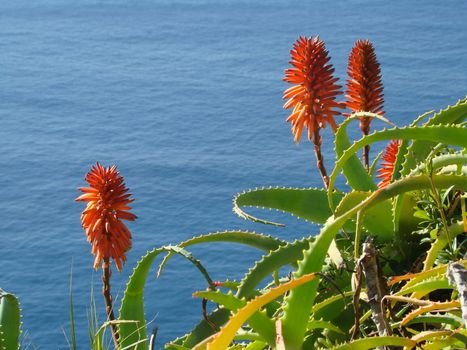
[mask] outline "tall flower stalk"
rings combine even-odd
[[[353,112],[369,112],[384,115],[383,105],[384,103],[380,66],[377,60],[373,44],[368,40],[357,40],[349,55],[348,66],[348,74],[346,98],[346,107]],[[360,120],[360,128],[364,136],[369,134],[372,118],[362,117]],[[363,153],[363,163],[368,170],[369,164],[369,154],[370,146],[365,146]]]
[[[321,150],[322,139],[319,131],[329,124],[334,132],[338,128],[333,117],[340,114],[335,108],[342,108],[342,104],[336,102],[336,97],[341,93],[340,86],[336,84],[338,78],[333,78],[334,68],[329,62],[330,58],[324,42],[317,37],[299,37],[290,52],[291,56],[290,63],[293,67],[286,70],[284,81],[294,85],[284,92],[283,98],[287,100],[284,105],[285,109],[293,108],[292,112],[286,121],[291,123],[295,142],[299,143],[304,127],[308,132],[308,139],[313,142],[318,169],[321,175],[326,189],[329,182]]]
[[[124,179],[119,173],[115,165],[108,167],[104,167],[97,162],[87,174],[85,178],[90,187],[78,189],[84,193],[75,200],[87,202],[86,208],[81,215],[81,222],[86,234],[88,242],[92,245],[92,252],[95,256],[93,268],[97,269],[102,261],[102,268],[103,294],[106,306],[107,318],[111,321],[115,320],[112,304],[112,298],[110,289],[111,265],[111,259],[113,259],[118,271],[121,271],[122,266],[126,259],[126,253],[131,247],[131,233],[121,220],[134,221],[137,217],[130,212],[129,204],[133,201],[124,183]],[[116,325],[112,323],[112,333],[116,349],[118,346],[118,330]]]

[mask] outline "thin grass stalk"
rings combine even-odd
[[[72,282],[73,270],[71,267],[70,275],[69,296],[69,308],[70,322],[70,326],[71,342],[70,346],[72,350],[77,350],[76,339],[75,327],[74,316],[74,310],[73,303]]]

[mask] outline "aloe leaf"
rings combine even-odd
[[[384,150],[382,151],[380,151],[374,159],[368,171],[369,176],[372,178],[373,178],[376,168],[376,167],[384,152]]]
[[[20,311],[18,299],[12,294],[6,292],[0,289],[0,349],[10,350],[14,350],[19,349],[20,321]]]
[[[430,160],[430,166],[433,171],[440,169],[440,168],[452,165],[456,165],[461,166],[467,164],[467,154],[457,153],[452,154],[445,154],[431,158]],[[410,175],[414,175],[426,172],[427,166],[426,161],[419,164],[415,169],[411,171]]]
[[[420,299],[424,296],[436,290],[441,289],[454,289],[449,284],[445,276],[441,275],[441,276],[427,279],[413,285],[407,287],[403,287],[399,292],[395,293],[396,296],[409,294],[414,293],[411,297],[418,299]]]
[[[242,218],[255,222],[278,226],[285,226],[282,224],[262,219],[252,216],[241,209],[246,206],[274,209],[291,214],[296,217],[311,222],[319,224],[323,224],[332,213],[326,202],[326,191],[321,189],[313,188],[274,188],[270,187],[245,191],[236,195],[233,200],[233,211]],[[333,193],[332,198],[335,205],[342,199],[343,195],[337,193]]]
[[[389,241],[393,239],[393,226],[391,216],[387,214],[390,212],[391,204],[388,200],[366,211],[362,221],[363,227],[381,241]],[[339,214],[344,213],[357,205],[370,196],[372,192],[352,191],[345,196],[336,208],[335,214],[339,217]]]
[[[430,330],[428,331],[424,331],[419,333],[415,335],[410,339],[414,340],[418,344],[432,340],[445,338],[454,338],[456,333],[455,331],[447,330]],[[425,346],[423,346],[423,349],[425,349]],[[443,347],[442,347],[438,349],[445,348]]]
[[[432,268],[439,253],[443,249],[449,244],[449,239],[453,239],[460,234],[464,233],[464,226],[462,221],[450,225],[448,228],[449,237],[447,237],[445,230],[441,230],[439,235],[433,243],[427,253],[427,255],[424,261],[424,265],[423,270],[427,270]]]
[[[259,234],[254,232],[244,231],[224,231],[222,232],[218,232],[210,233],[194,237],[178,244],[179,247],[184,248],[189,246],[203,243],[222,242],[236,243],[250,246],[267,252],[276,249],[281,245],[285,245],[285,241],[273,237],[269,235]],[[169,253],[164,258],[159,267],[157,275],[160,275],[165,265],[173,254]]]
[[[408,151],[409,144],[409,140],[402,140],[400,144],[398,152],[394,164],[394,168],[392,176],[391,181],[392,182],[400,178],[401,176],[400,172],[401,172],[403,162],[405,161],[405,158]],[[426,118],[433,114],[435,111],[432,110],[425,113],[416,118],[409,126],[416,126],[422,122]]]
[[[330,297],[312,306],[312,313],[316,319],[316,317],[321,317],[325,314],[329,312],[330,308],[331,307],[332,307],[337,303],[341,302],[343,298],[345,298],[353,296],[354,292],[352,291],[348,291],[341,294],[337,294]]]
[[[417,203],[416,199],[412,193],[405,193],[399,196],[394,200],[393,205],[392,213],[393,219],[393,226],[396,236],[399,241],[403,240],[407,235],[417,229],[418,225],[421,221],[421,219],[417,218],[413,215]]]
[[[191,262],[201,273],[211,288],[215,288],[213,281],[209,275],[207,271],[198,259],[197,259],[189,252],[182,248],[178,246],[165,246],[164,249],[169,252],[178,254],[182,256]]]
[[[414,169],[417,163],[425,160],[436,142],[444,142],[442,141],[417,139],[408,147],[407,152],[404,158],[405,160],[400,171],[402,176],[408,175],[412,169]],[[464,99],[457,102],[457,104],[453,106],[449,106],[445,109],[438,112],[423,125],[425,126],[430,126],[444,124],[454,124],[462,122],[467,117],[467,99]]]
[[[239,331],[234,338],[235,341],[245,341],[243,340],[252,341],[259,341],[264,342],[263,338],[258,334],[251,331],[246,331],[239,330]]]
[[[254,331],[258,332],[266,342],[270,344],[271,346],[275,344],[275,329],[274,322],[265,314],[259,311],[253,314],[247,321]],[[225,294],[218,291],[204,291],[202,292],[197,292],[192,295],[195,297],[204,298],[213,302],[219,304],[235,313],[239,309],[246,305],[246,300],[240,299],[231,294]]]
[[[455,300],[454,301],[440,302],[434,302],[430,305],[422,306],[414,310],[407,315],[402,319],[401,324],[403,326],[405,325],[411,320],[417,316],[434,310],[438,310],[442,311],[444,310],[448,310],[455,307],[455,308],[459,307],[460,309],[460,305],[459,301]]]
[[[422,140],[462,147],[467,147],[467,129],[457,126],[437,125],[433,126],[396,128],[375,132],[362,138],[349,147],[336,162],[335,166],[329,178],[328,199],[329,206],[333,206],[333,202],[332,193],[337,175],[342,168],[351,157],[361,148],[374,142],[381,141],[399,139],[405,139]]]
[[[255,341],[253,342],[252,342],[245,347],[245,350],[261,350],[265,348],[267,344],[265,342],[259,341]]]
[[[246,231],[225,231],[221,232],[216,232],[198,236],[190,239],[177,245],[184,248],[195,244],[217,242],[225,242],[236,243],[250,246],[267,252],[271,250],[277,249],[278,246],[285,244],[285,241],[273,237],[269,235]]]
[[[342,171],[349,185],[355,190],[364,191],[368,191],[376,189],[376,186],[371,177],[365,169],[358,157],[354,154],[343,166]],[[338,160],[351,145],[347,133],[347,126],[353,121],[358,119],[355,117],[350,117],[345,119],[343,123],[339,127],[335,135],[335,153]]]
[[[209,324],[203,319],[186,337],[182,345],[191,349],[197,344],[201,342],[214,334],[215,332],[210,324]],[[229,320],[230,315],[230,311],[226,309],[221,308],[216,310],[208,316],[211,323],[220,328],[224,324]]]
[[[403,287],[404,288],[415,285],[415,284],[427,279],[445,274],[447,270],[448,264],[443,264],[431,269],[422,271],[417,273],[410,273],[403,275],[399,276],[395,276],[391,278],[388,284],[390,286],[403,281],[408,281]],[[467,266],[467,260],[464,259],[459,261],[463,266]]]
[[[460,327],[463,323],[462,318],[448,313],[443,314],[431,314],[421,315],[414,318],[407,322],[406,325],[417,324],[421,323],[430,324],[447,324],[452,326],[456,328]]]
[[[147,350],[148,346],[147,341],[141,341],[147,339],[143,297],[144,293],[144,288],[147,276],[154,260],[160,254],[166,252],[175,253],[179,254],[189,260],[194,266],[198,268],[210,286],[213,287],[212,280],[201,263],[188,252],[182,248],[174,246],[166,246],[148,252],[138,263],[128,281],[126,289],[121,304],[119,321],[137,321],[135,322],[127,322],[118,324],[120,337],[120,344],[123,348],[137,343],[136,350]]]
[[[457,339],[454,334],[454,336],[450,337],[446,337],[439,339],[435,339],[431,341],[424,344],[423,345],[423,350],[429,350],[450,349],[462,349],[462,347],[464,347],[467,342],[465,339],[461,340]]]
[[[330,322],[329,321],[319,320],[310,320],[307,325],[307,329],[308,331],[316,329],[327,329],[341,334],[345,333],[339,328]]]
[[[410,145],[408,140],[402,140],[394,167],[393,175],[392,179],[393,181],[401,177],[408,175],[416,166],[420,162],[424,162],[432,150],[436,143],[428,140],[414,140]],[[462,122],[467,117],[467,98],[457,102],[454,106],[449,106],[445,109],[440,111],[432,116],[424,125],[429,126],[443,124],[456,124]],[[399,233],[401,228],[405,227],[409,230],[417,224],[417,220],[414,220],[410,209],[407,213],[407,202],[412,201],[404,196],[397,197],[394,203],[394,226],[397,233]],[[418,118],[411,126],[415,126],[426,114]],[[400,222],[401,219],[405,222]],[[403,225],[409,224],[410,226]]]
[[[382,202],[405,192],[417,189],[430,188],[432,180],[438,188],[447,188],[453,186],[457,189],[462,190],[467,190],[467,178],[461,176],[449,175],[434,175],[432,179],[425,175],[419,175],[421,176],[409,177],[396,181],[385,188],[377,190],[368,198],[347,212],[337,217],[334,216],[330,217],[308,250],[305,251],[303,259],[299,263],[299,267],[295,275],[296,277],[315,272],[319,272],[322,268],[329,247],[339,230],[345,223],[359,211],[368,209]],[[284,315],[282,321],[284,338],[288,349],[293,350],[300,350],[306,329],[306,323],[312,306],[316,296],[318,285],[317,281],[312,281],[306,285],[294,289],[285,299]]]
[[[237,331],[249,317],[266,304],[272,301],[286,292],[311,281],[317,277],[313,274],[308,274],[296,279],[292,280],[279,286],[274,288],[250,301],[230,318],[228,322],[212,339],[207,345],[207,350],[226,349],[233,339]],[[195,350],[199,349],[198,345]]]
[[[366,350],[373,349],[385,346],[401,346],[412,347],[416,345],[416,341],[406,338],[399,337],[393,336],[382,336],[378,337],[369,337],[356,340],[343,344],[331,348],[330,350]]]
[[[241,280],[237,294],[237,297],[242,298],[250,298],[254,296],[255,288],[263,279],[267,277],[275,271],[288,264],[296,264],[296,262],[302,258],[304,250],[308,248],[311,238],[308,238],[300,240],[278,247],[277,249],[262,257],[260,261],[256,262],[255,266],[249,270],[243,279]]]

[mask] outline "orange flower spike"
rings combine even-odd
[[[384,115],[383,105],[384,103],[380,66],[377,60],[373,44],[368,40],[358,40],[353,47],[349,56],[348,69],[348,73],[349,79],[347,80],[346,107],[352,111],[352,113],[364,111]],[[372,118],[364,117],[360,119],[360,128],[364,136],[369,134]],[[367,169],[369,164],[369,146],[365,146],[363,156],[363,160]],[[349,114],[344,115],[349,116]]]
[[[88,240],[92,246],[92,252],[95,256],[94,264],[94,268],[98,268],[102,260],[111,258],[114,260],[118,270],[120,271],[126,258],[125,252],[129,250],[131,246],[131,234],[127,227],[121,220],[134,221],[137,217],[128,211],[132,209],[127,205],[133,201],[125,186],[123,177],[119,173],[115,165],[110,167],[104,168],[98,162],[91,169],[85,178],[90,187],[78,189],[84,193],[75,200],[87,202],[86,208],[81,215],[81,222],[86,234]]]
[[[384,103],[383,86],[381,79],[380,65],[377,60],[373,44],[368,40],[358,40],[355,44],[349,56],[348,69],[347,91],[346,95],[347,101],[345,106],[353,112],[365,111],[374,113],[384,115],[383,106]],[[361,120],[368,128],[372,118],[362,118]]]
[[[390,143],[386,148],[382,157],[383,161],[381,165],[381,168],[376,171],[380,174],[375,177],[382,179],[378,184],[378,188],[385,188],[391,181],[393,174],[394,170],[394,166],[401,142],[400,140],[395,140],[390,142]]]
[[[293,107],[293,111],[287,119],[292,125],[292,130],[295,142],[299,143],[304,126],[308,131],[308,137],[310,141],[316,142],[320,142],[318,133],[320,129],[330,124],[334,131],[337,127],[333,116],[341,114],[334,108],[343,108],[342,104],[335,101],[336,97],[341,94],[340,90],[341,86],[337,85],[338,78],[333,78],[334,69],[329,62],[330,58],[325,47],[325,43],[317,37],[299,37],[290,52],[292,61],[288,62],[294,67],[286,70],[284,81],[295,85],[287,89],[284,93],[283,98],[287,100],[284,106],[285,110]]]
[[[335,83],[339,80],[333,77],[334,69],[329,62],[330,58],[326,49],[324,42],[317,37],[299,37],[290,52],[291,56],[290,64],[294,67],[286,70],[284,81],[295,85],[284,91],[283,99],[288,99],[284,105],[284,109],[293,108],[292,112],[286,121],[292,123],[292,131],[296,144],[300,141],[304,126],[308,132],[308,139],[313,142],[317,161],[317,166],[326,189],[329,181],[321,152],[322,139],[319,131],[329,123],[334,131],[338,128],[333,117],[340,114],[335,108],[343,108],[342,104],[335,101],[337,96],[341,93],[340,86]]]

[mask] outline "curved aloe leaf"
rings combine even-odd
[[[371,233],[381,241],[388,241],[393,239],[393,226],[391,217],[388,213],[391,207],[391,202],[386,201],[366,211],[365,215],[362,222],[363,226]],[[335,216],[338,216],[346,212],[357,205],[370,196],[372,192],[352,191],[345,196],[336,208]]]
[[[249,270],[240,283],[239,288],[237,293],[237,297],[242,298],[246,298],[248,299],[254,296],[256,286],[265,278],[282,267],[288,264],[294,264],[303,257],[303,250],[307,249],[312,238],[307,238],[281,246],[276,250],[272,251],[255,264],[253,268]]]
[[[466,346],[465,345],[467,342],[466,338],[462,340],[458,339],[457,339],[455,335],[451,336],[453,337],[446,337],[439,339],[435,339],[429,342],[426,342],[423,346],[423,350],[429,350],[450,349],[463,349],[461,348]],[[411,348],[404,348],[404,350],[409,349]]]
[[[393,336],[382,336],[380,337],[373,337],[363,338],[331,348],[331,350],[366,350],[373,349],[385,346],[401,346],[412,347],[416,345],[416,341],[406,338],[399,337]]]
[[[260,311],[258,311],[251,316],[248,321],[253,330],[259,333],[265,341],[267,341],[272,347],[275,343],[275,329],[274,322],[265,314]],[[218,291],[205,291],[193,293],[193,297],[197,297],[204,298],[220,305],[234,312],[246,305],[246,301],[238,298],[231,294],[225,294]]]
[[[270,187],[245,191],[236,195],[233,200],[233,211],[242,218],[255,222],[278,226],[285,226],[282,224],[258,218],[251,215],[242,210],[241,207],[247,206],[274,209],[291,214],[296,217],[308,221],[319,224],[323,224],[332,213],[326,201],[326,191],[321,189],[313,188],[274,188]],[[343,195],[335,193],[333,193],[332,198],[335,205],[342,199]]]
[[[406,287],[412,286],[426,279],[446,274],[447,269],[449,264],[443,264],[431,269],[422,271],[417,273],[410,273],[403,275],[399,276],[395,276],[390,279],[388,286],[391,286],[395,284],[403,281],[407,281],[403,288],[408,288]],[[467,266],[467,260],[464,259],[459,261],[463,266]]]
[[[308,274],[283,284],[270,290],[265,294],[259,296],[249,302],[229,319],[228,323],[207,343],[207,350],[217,350],[226,349],[233,339],[237,331],[249,317],[266,304],[272,301],[286,292],[302,285],[315,279],[315,274]],[[199,349],[198,345],[195,350]]]
[[[250,246],[267,252],[276,249],[281,245],[287,244],[286,242],[268,235],[260,234],[254,232],[244,231],[225,231],[219,232],[210,233],[194,237],[178,244],[179,247],[184,248],[192,245],[204,243],[221,242],[226,242],[242,244]],[[169,253],[163,260],[160,265],[158,271],[158,276],[162,272],[163,268],[173,254]]]
[[[449,285],[448,281],[444,275],[439,275],[441,276],[429,278],[413,285],[406,287],[404,286],[401,290],[394,294],[397,296],[401,295],[412,294],[411,297],[416,299],[420,299],[424,296],[436,290],[441,289],[453,289],[453,287]]]
[[[144,287],[147,276],[154,260],[159,254],[167,252],[170,254],[179,253],[172,246],[159,248],[147,253],[139,262],[135,268],[127,284],[120,310],[120,320],[135,320],[139,322],[137,325],[133,324],[123,324],[119,326],[122,346],[127,346],[141,340],[146,338],[146,323],[144,313],[144,305],[143,301]],[[188,246],[201,243],[214,242],[233,242],[247,245],[267,251],[276,249],[285,242],[270,236],[250,232],[240,231],[227,231],[213,233],[196,237],[181,243],[178,247],[181,249]],[[189,347],[213,333],[212,327],[205,322],[201,322],[198,326],[184,341],[181,345]],[[221,325],[227,321],[229,314],[228,310],[221,310],[210,318],[211,322]],[[147,343],[139,343],[137,350],[147,350]],[[162,265],[167,262],[168,257],[166,257]]]
[[[396,128],[375,132],[362,138],[349,147],[336,162],[335,166],[329,178],[328,201],[329,205],[333,207],[333,202],[332,193],[337,175],[348,160],[361,148],[375,142],[388,140],[401,139],[423,140],[432,142],[449,144],[454,146],[467,147],[467,129],[457,126],[435,125],[437,126],[412,127]]]
[[[344,214],[338,217],[332,216],[327,222],[321,230],[315,241],[311,244],[309,249],[304,253],[304,257],[299,263],[299,267],[295,275],[298,277],[306,274],[320,271],[323,265],[326,254],[331,244],[339,230],[345,223],[348,220],[361,210],[366,210],[386,200],[405,192],[417,189],[431,188],[431,181],[429,177],[424,175],[414,177],[410,177],[399,180],[387,186],[386,188],[377,190],[368,198]],[[300,350],[306,329],[306,323],[312,306],[316,296],[318,284],[317,281],[313,281],[306,285],[295,289],[285,298],[286,304],[284,308],[283,325],[283,332],[288,350]],[[432,180],[438,188],[447,188],[453,186],[457,189],[462,190],[467,190],[467,178],[461,176],[449,175],[434,175]]]
[[[447,246],[449,242],[449,240],[444,230],[441,231],[435,242],[433,242],[430,248],[427,253],[427,255],[424,261],[424,265],[423,269],[427,270],[432,268],[437,257],[439,252]],[[460,234],[464,232],[464,227],[463,222],[457,222],[448,227],[450,239],[453,239]]]
[[[450,330],[432,330],[428,331],[421,332],[410,338],[413,340],[418,344],[435,339],[446,338],[452,338],[455,332]],[[405,347],[404,350],[408,350],[412,349],[412,347]]]
[[[415,168],[417,163],[425,160],[436,142],[444,142],[442,141],[417,139],[408,147],[404,157],[405,161],[402,166],[400,172],[402,176],[408,175],[411,170]],[[444,124],[456,124],[462,122],[467,116],[467,99],[464,99],[457,102],[457,104],[453,106],[449,106],[445,109],[438,112],[423,125],[425,126],[430,126]]]
[[[448,313],[443,314],[433,314],[421,315],[414,318],[407,322],[406,325],[417,324],[421,323],[430,324],[447,324],[452,326],[455,328],[459,328],[463,324],[463,320],[459,317]]]
[[[354,292],[352,291],[348,291],[341,294],[337,294],[330,297],[320,302],[313,305],[311,314],[312,313],[315,317],[321,317],[321,314],[327,313],[330,307],[337,303],[342,301],[342,299],[353,296]]]
[[[400,172],[401,172],[402,165],[405,160],[407,152],[409,145],[409,140],[402,140],[394,164],[394,168],[392,176],[391,181],[392,182],[400,178],[401,176]],[[433,110],[425,113],[416,118],[409,126],[416,126],[429,116],[434,114],[436,112]]]
[[[250,246],[267,252],[271,250],[277,249],[277,247],[286,243],[286,242],[271,236],[254,232],[244,231],[225,231],[221,232],[216,232],[198,236],[190,239],[177,245],[184,248],[195,244],[215,242],[225,242],[236,243]]]
[[[339,328],[332,323],[328,321],[320,320],[310,320],[307,325],[307,329],[308,331],[316,329],[326,329],[339,333],[344,334],[344,332]]]
[[[452,154],[444,154],[439,156],[433,157],[430,161],[430,166],[433,171],[451,165],[456,165],[461,166],[467,164],[467,154],[457,153]],[[426,172],[427,166],[426,161],[419,164],[415,169],[411,171],[410,175],[416,175],[421,173]]]
[[[442,302],[433,302],[432,304],[425,306],[420,307],[414,310],[407,315],[402,319],[401,324],[402,326],[406,325],[406,324],[417,316],[434,310],[438,310],[442,311],[447,309],[456,308],[460,308],[460,304],[459,301],[455,300],[454,301]]]
[[[408,193],[400,196],[394,201],[393,209],[394,225],[394,229],[397,235],[402,235],[407,236],[407,234],[416,230],[422,219],[418,218],[414,216],[414,209],[416,206],[416,200],[412,194]],[[447,154],[435,157],[430,160],[430,167],[434,171],[447,166],[453,166],[451,165],[461,166],[467,163],[467,155],[458,153],[453,154]],[[411,175],[414,175],[426,172],[427,166],[426,162],[423,162],[411,171]]]
[[[182,345],[191,349],[196,345],[214,334],[216,330],[213,330],[212,325],[208,324],[205,320],[202,320],[186,337],[182,344]],[[216,310],[209,315],[209,322],[219,328],[228,321],[231,313],[226,309],[222,308]]]
[[[435,143],[425,140],[414,140],[409,146],[409,140],[402,140],[396,160],[394,164],[394,168],[392,180],[396,180],[402,176],[407,176],[417,166],[417,162],[424,162],[434,147]],[[440,111],[432,116],[424,125],[455,124],[462,122],[467,117],[467,99],[459,100],[455,106],[449,106],[445,109]],[[413,218],[412,211],[410,207],[412,200],[406,198],[406,195],[401,195],[394,202],[394,227],[396,232],[399,233],[402,227],[409,230],[417,225],[418,221]],[[419,120],[416,120],[411,126],[415,126]],[[422,119],[425,115],[417,119]]]
[[[137,344],[136,349],[140,350],[144,350],[148,349],[146,330],[146,324],[144,310],[144,302],[143,300],[144,288],[147,276],[154,260],[160,254],[166,252],[175,253],[184,257],[192,263],[202,274],[210,286],[214,288],[212,280],[206,270],[197,259],[192,256],[193,255],[182,248],[175,246],[166,246],[148,252],[138,263],[129,279],[122,301],[120,311],[119,321],[133,321],[118,324],[120,337],[120,344],[122,348],[135,344]]]
[[[358,157],[354,154],[343,167],[342,171],[348,183],[354,190],[363,191],[368,191],[376,189],[376,186],[371,177],[365,169]],[[358,119],[355,117],[349,117],[340,125],[335,135],[335,153],[338,160],[351,145],[347,133],[347,126],[353,121]]]
[[[0,289],[0,349],[10,350],[14,350],[19,349],[20,319],[20,312],[19,303],[16,297],[12,294],[6,292]]]

